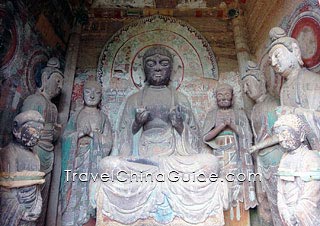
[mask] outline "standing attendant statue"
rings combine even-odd
[[[284,78],[285,81],[281,89],[280,96],[281,106],[277,111],[281,114],[285,114],[292,113],[301,115],[308,123],[309,131],[307,134],[307,140],[312,149],[320,150],[320,129],[319,125],[320,121],[320,75],[310,71],[303,67],[303,62],[301,56],[301,52],[297,40],[288,36],[283,29],[279,27],[276,27],[271,29],[269,34],[272,41],[269,48],[269,56],[273,70]]]
[[[213,148],[213,154],[219,159],[221,168],[220,172],[222,177],[226,177],[229,173],[235,175],[242,173],[248,178],[249,174],[254,172],[252,159],[250,154],[247,151],[251,144],[252,136],[248,120],[243,110],[235,110],[232,105],[233,101],[233,88],[227,84],[219,84],[216,90],[216,99],[218,108],[208,112],[204,125],[204,134],[203,139],[206,144]],[[241,183],[235,179],[233,182],[228,182],[230,210],[225,212],[226,225],[237,225],[241,219],[246,226],[250,221],[248,208],[254,208],[257,204],[254,182],[247,180]]]
[[[245,75],[242,77],[242,81],[245,93],[255,102],[251,114],[251,123],[254,136],[254,144],[257,144],[271,138],[272,136],[272,129],[273,125],[277,119],[276,108],[280,105],[279,101],[272,96],[267,92],[265,79],[263,74],[256,63],[249,60]],[[272,219],[274,225],[280,225],[281,223],[277,203],[277,173],[279,164],[283,153],[279,145],[276,144],[259,151],[256,155],[257,161],[256,169],[263,176],[261,184],[256,180],[258,201],[265,202],[269,202],[267,207],[265,203],[261,203],[258,208],[264,208],[261,211],[262,215],[269,215],[263,217],[267,220]],[[263,199],[266,193],[267,200]]]
[[[14,119],[13,126],[13,130],[14,140],[8,145],[0,150],[0,224],[3,226],[18,226],[22,225],[35,226],[42,210],[41,185],[45,182],[44,177],[44,173],[40,171],[40,162],[37,154],[33,152],[32,148],[38,143],[40,136],[40,132],[43,128],[44,119],[38,111],[27,111],[17,115]]]
[[[50,100],[60,94],[63,83],[63,75],[59,68],[60,68],[60,64],[57,58],[52,58],[47,62],[47,66],[43,69],[41,77],[41,87],[37,89],[36,93],[27,97],[23,104],[21,111],[34,110],[39,112],[43,117],[45,121],[44,128],[41,133],[41,137],[38,144],[33,148],[39,157],[41,166],[40,170],[45,173],[45,182],[42,186],[41,191],[43,202],[43,210],[40,217],[38,225],[40,226],[45,224],[45,220],[49,198],[49,194],[51,181],[51,175],[53,167],[54,157],[54,144],[60,134],[61,127],[58,123],[58,111],[56,106]]]
[[[296,115],[288,114],[280,117],[274,124],[274,131],[279,140],[281,146],[285,152],[282,157],[279,167],[278,174],[279,174],[278,187],[278,207],[283,225],[290,226],[320,226],[320,157],[317,151],[311,150],[303,143],[306,134],[305,129],[305,123]]]
[[[74,173],[86,173],[89,175],[98,173],[98,165],[101,159],[110,154],[112,143],[112,135],[111,126],[107,116],[97,107],[101,101],[102,91],[101,85],[98,82],[89,80],[85,83],[83,91],[84,107],[71,116],[63,135],[62,148],[63,152],[62,163],[62,176],[61,180],[62,196],[62,225],[83,225],[89,222],[94,222],[95,215],[95,211],[91,206],[89,202],[89,188],[90,180],[83,182],[79,180],[74,182],[70,179],[67,181],[65,170],[70,170]]]

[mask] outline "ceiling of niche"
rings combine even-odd
[[[194,9],[222,7],[225,5],[228,6],[238,4],[238,3],[243,4],[247,1],[245,0],[68,0],[68,1],[72,9],[78,8],[81,5],[86,7],[87,9],[106,8],[160,8],[181,9]]]

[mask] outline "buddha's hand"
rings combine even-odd
[[[169,114],[169,118],[173,127],[181,134],[183,130],[184,126],[183,125],[183,120],[182,107],[179,105],[178,105],[172,109],[171,110]]]
[[[78,129],[78,138],[81,138],[88,135],[88,137],[91,131],[90,127],[87,123],[83,123],[81,127],[81,128]]]
[[[138,108],[137,110],[136,108],[135,122],[137,125],[142,126],[147,122],[150,120],[150,111],[149,111],[144,108]]]

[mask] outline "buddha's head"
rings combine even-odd
[[[173,59],[171,53],[165,48],[161,46],[155,46],[150,48],[144,53],[143,60],[144,74],[145,72],[146,81],[149,85],[158,86],[169,85],[171,73],[172,73]]]

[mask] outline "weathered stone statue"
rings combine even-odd
[[[277,111],[281,114],[293,113],[302,115],[308,123],[310,130],[307,135],[307,139],[312,149],[320,150],[320,127],[318,126],[320,118],[319,114],[320,108],[320,76],[317,74],[310,71],[303,67],[303,62],[301,56],[301,52],[297,40],[287,36],[284,30],[278,27],[276,27],[271,29],[269,34],[272,42],[270,46],[269,55],[271,61],[271,65],[275,72],[286,78],[281,90],[280,96],[281,106]]]
[[[39,157],[41,165],[41,171],[46,174],[45,178],[45,182],[42,186],[41,191],[43,202],[43,210],[40,217],[38,225],[44,225],[47,208],[48,201],[49,197],[49,193],[51,181],[51,175],[54,159],[54,142],[60,136],[61,125],[57,124],[58,118],[58,114],[57,107],[50,100],[60,94],[62,88],[63,82],[63,75],[59,68],[60,64],[57,58],[52,58],[47,62],[47,66],[43,69],[41,77],[41,86],[36,92],[36,93],[27,97],[23,104],[22,112],[29,110],[35,110],[39,112],[43,117],[45,121],[44,128],[41,134],[41,138],[38,144],[33,148]]]
[[[280,117],[274,124],[274,131],[280,142],[281,147],[283,148],[285,152],[282,157],[279,167],[278,194],[278,207],[283,225],[292,226],[300,225],[309,226],[316,226],[320,225],[320,157],[317,151],[309,150],[307,146],[303,144],[305,137],[305,123],[296,115],[288,114]]]
[[[142,90],[128,97],[120,120],[117,143],[117,156],[107,157],[102,160],[100,172],[108,173],[110,180],[96,185],[97,225],[101,225],[105,222],[112,222],[120,225],[124,224],[137,225],[159,225],[172,222],[177,225],[187,225],[209,222],[213,225],[224,225],[223,209],[227,204],[227,195],[225,191],[225,183],[218,182],[212,183],[208,179],[211,174],[218,174],[218,161],[212,154],[199,154],[202,152],[199,131],[189,103],[185,96],[169,86],[173,63],[172,55],[165,47],[155,46],[146,50],[143,57],[143,64],[147,83]],[[199,182],[199,174],[201,178],[204,182]]]
[[[216,99],[218,108],[208,112],[204,125],[204,134],[203,139],[206,144],[213,148],[213,154],[219,159],[221,167],[221,176],[226,177],[229,173],[236,175],[242,172],[248,178],[250,173],[254,172],[253,164],[251,155],[246,151],[251,145],[252,136],[248,120],[243,110],[235,110],[232,105],[233,99],[233,88],[227,84],[219,84],[216,90]],[[232,182],[228,182],[230,208],[229,212],[225,212],[225,220],[227,221],[227,225],[238,225],[240,220],[246,225],[250,223],[249,213],[248,208],[254,208],[257,204],[254,181],[245,180],[242,184],[236,180]]]
[[[267,92],[265,79],[263,74],[256,63],[249,60],[245,75],[242,77],[242,81],[245,93],[255,102],[251,114],[251,123],[254,136],[254,144],[257,144],[272,137],[272,128],[274,123],[277,119],[276,108],[280,105],[279,101],[272,96]],[[277,206],[277,177],[276,175],[281,157],[283,153],[279,145],[274,145],[257,152],[256,157],[257,163],[256,167],[258,172],[262,174],[262,192],[258,182],[256,180],[258,200],[260,204],[259,208],[270,208],[271,212],[261,211],[262,215],[270,215],[268,216],[262,216],[267,220],[272,217],[273,223],[275,225],[281,225],[280,217]],[[261,202],[269,202],[269,206],[267,207],[265,203],[260,203]],[[263,197],[266,192],[267,199],[266,201]]]
[[[84,182],[79,180],[72,182],[71,179],[67,181],[65,170],[69,170],[73,173],[86,173],[89,175],[98,173],[98,165],[101,159],[110,154],[112,143],[112,135],[111,126],[107,116],[97,107],[101,100],[102,91],[101,86],[98,82],[89,80],[84,84],[83,95],[85,106],[74,114],[69,120],[63,135],[62,148],[63,152],[62,163],[62,176],[61,180],[62,194],[62,225],[85,225],[91,218],[95,218],[95,211],[91,206],[89,202],[89,186],[90,180]]]
[[[40,215],[42,208],[42,202],[40,185],[44,183],[44,173],[40,171],[40,162],[38,156],[32,150],[39,140],[40,136],[40,132],[43,128],[44,119],[37,111],[27,111],[17,115],[14,119],[13,126],[13,130],[14,140],[7,146],[0,150],[0,224],[4,226],[30,225],[36,225],[36,222]]]
[[[173,88],[168,86],[172,70],[172,57],[168,51],[164,48],[150,48],[144,55],[143,61],[147,85],[140,91],[130,96],[127,101],[120,121],[119,136],[119,155],[124,156],[137,155],[141,157],[145,157],[159,155],[164,155],[166,156],[177,153],[182,155],[199,153],[200,144],[199,131],[192,112],[190,104],[184,95]],[[136,136],[141,136],[136,144],[133,143]],[[138,133],[142,128],[142,134]]]

